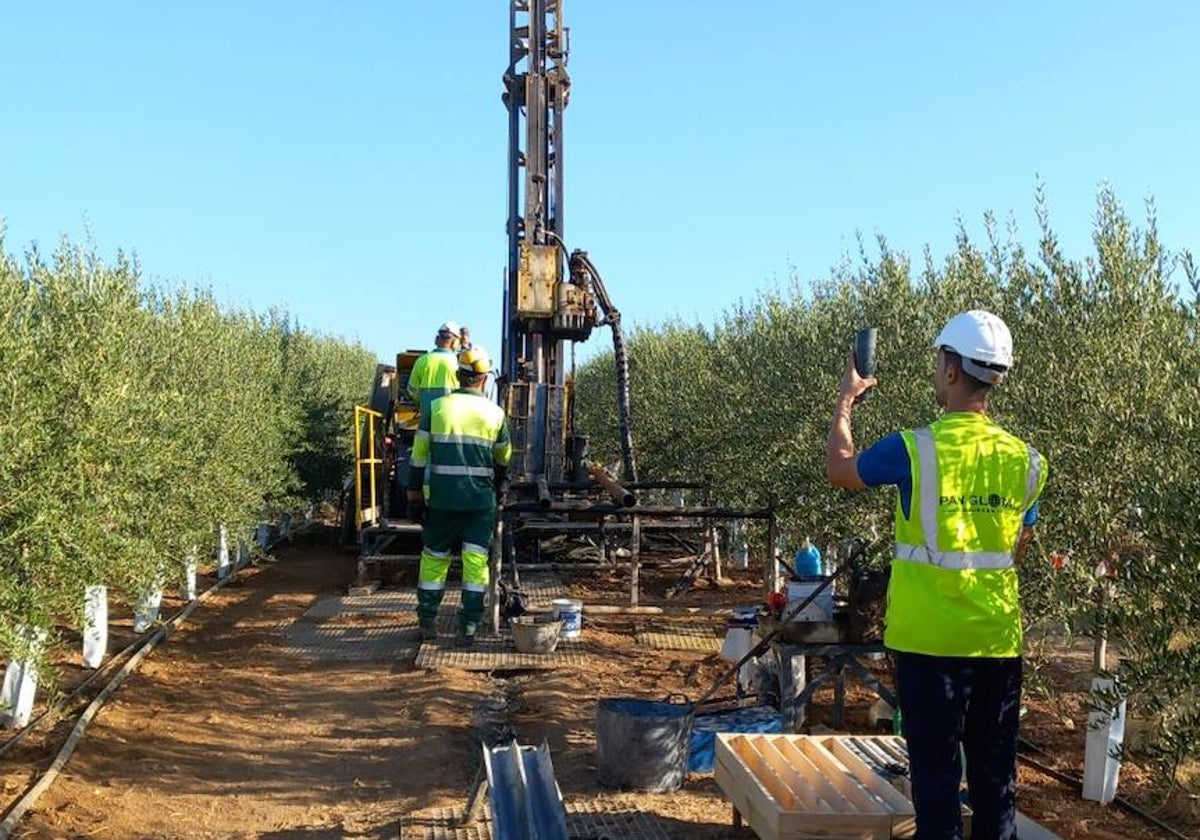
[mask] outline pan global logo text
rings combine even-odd
[[[981,494],[950,496],[944,495],[939,497],[939,506],[945,507],[949,506],[965,508],[969,510],[987,509],[992,510],[1015,509],[1019,506],[1017,500],[995,493],[985,495]]]

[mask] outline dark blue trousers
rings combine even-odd
[[[1016,762],[1022,670],[1022,659],[938,657],[893,651],[904,731],[907,741],[917,827],[917,840],[962,840],[963,832],[959,792],[963,769],[960,757],[960,744],[965,757],[969,799],[973,814],[973,840],[1016,840]]]

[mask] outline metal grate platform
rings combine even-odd
[[[553,654],[530,654],[520,653],[515,650],[510,636],[478,636],[472,648],[454,648],[454,631],[446,633],[440,633],[435,641],[423,643],[417,653],[415,663],[416,667],[429,669],[446,668],[475,671],[546,669],[582,665],[586,658],[583,644],[576,640],[561,640]]]
[[[385,661],[411,657],[420,642],[414,613],[412,622],[405,624],[397,623],[350,626],[331,626],[301,621],[290,626],[286,632],[284,644],[280,651],[284,655],[313,660],[334,661]]]
[[[358,596],[332,596],[322,597],[314,603],[303,616],[309,619],[322,619],[346,615],[376,615],[415,614],[417,599],[416,589],[389,590]],[[442,603],[443,609],[448,607],[459,608],[459,591],[457,587],[448,587]]]
[[[636,643],[652,648],[666,650],[695,651],[709,653],[719,652],[724,639],[712,625],[685,625],[683,626],[650,626],[639,629],[636,633]]]
[[[547,655],[518,654],[508,637],[480,637],[472,649],[454,649],[453,642],[461,600],[459,587],[452,583],[447,588],[438,615],[439,638],[432,642],[421,643],[417,622],[417,593],[415,589],[377,591],[366,595],[321,597],[285,631],[283,654],[305,659],[327,661],[388,661],[416,658],[417,667],[488,671],[552,668],[578,664],[583,661],[582,645],[563,641],[555,653]],[[551,601],[564,596],[565,590],[557,576],[527,576],[521,588],[531,605],[549,605]]]
[[[568,836],[571,840],[591,840],[602,837],[612,840],[669,840],[669,836],[660,818],[655,814],[631,810],[627,806],[601,801],[588,801],[566,804]],[[399,834],[401,840],[492,840],[491,823],[486,816],[469,827],[458,827],[463,813],[460,809],[445,808],[401,818]]]

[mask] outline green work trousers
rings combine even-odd
[[[423,532],[423,543],[418,582],[418,617],[422,627],[433,628],[445,588],[446,580],[455,548],[461,540],[463,573],[459,627],[464,635],[473,636],[482,618],[486,591],[489,579],[488,558],[496,513],[493,508],[463,511],[429,508]]]

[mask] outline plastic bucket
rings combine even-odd
[[[673,695],[661,701],[632,698],[603,698],[598,702],[596,731],[598,782],[602,788],[662,792],[676,791],[681,785],[686,772],[693,721],[693,706],[682,697],[682,702],[672,702],[677,696]]]
[[[562,624],[560,620],[545,622],[537,622],[529,617],[518,617],[511,620],[510,624],[514,645],[518,652],[530,654],[548,654],[554,652],[559,641]]]
[[[552,603],[554,618],[562,620],[562,627],[561,638],[572,639],[580,637],[582,625],[582,611],[583,605],[582,601],[570,599],[554,599]]]

